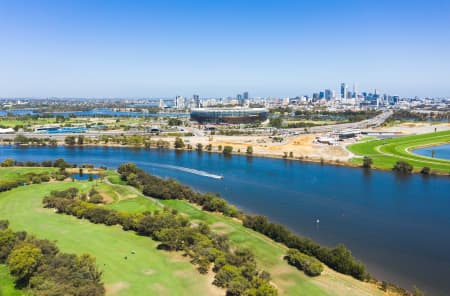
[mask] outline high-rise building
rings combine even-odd
[[[243,97],[241,94],[237,94],[236,98],[239,104],[242,105],[243,105],[244,102]]]
[[[325,89],[325,99],[329,101],[330,99],[331,101],[332,95],[332,91],[329,89]]]
[[[178,109],[184,109],[185,107],[185,101],[183,96],[176,96],[175,101],[175,107]]]
[[[353,96],[351,97],[356,98],[358,97],[357,89],[357,87],[356,83],[353,83]]]
[[[347,97],[347,90],[348,88],[346,83],[341,83],[340,94],[341,92],[341,97],[342,99],[346,99]]]
[[[194,107],[196,108],[200,108],[201,107],[200,104],[200,100],[199,95],[195,94],[193,96]]]
[[[319,91],[319,99],[321,99],[325,98],[325,92],[321,91],[320,93]]]
[[[244,92],[243,94],[243,98],[244,100],[248,100],[249,98],[249,93],[248,92]]]

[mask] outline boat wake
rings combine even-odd
[[[203,171],[198,170],[190,168],[182,167],[173,165],[169,165],[154,163],[148,163],[152,166],[180,171],[189,173],[197,175],[211,178],[216,179],[221,179],[225,178],[223,176],[210,173]]]

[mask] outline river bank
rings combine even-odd
[[[328,157],[328,158],[313,156],[291,156],[287,153],[282,155],[278,154],[263,152],[260,151],[249,154],[245,152],[239,152],[233,148],[233,150],[229,156],[257,157],[262,158],[277,159],[289,161],[297,161],[303,163],[315,163],[323,165],[328,165],[368,170],[361,166],[363,157],[356,155],[346,148],[346,147],[352,143],[347,143],[342,147],[352,156],[345,160],[336,159]],[[69,145],[64,142],[58,142],[57,146],[68,147],[75,147],[79,148],[88,147],[117,148],[144,149],[153,150],[169,150],[192,153],[209,153],[223,155],[223,151],[218,150],[217,148],[210,151],[205,149],[198,151],[194,146],[190,149],[185,148],[181,149],[173,148],[173,142],[167,141],[171,144],[164,148],[153,146],[147,147],[144,145],[127,145],[115,143],[88,143],[81,145]],[[392,172],[392,168],[383,166],[372,166],[369,170],[377,170],[381,171]],[[428,175],[435,176],[448,176],[450,172],[438,171],[433,171]],[[20,144],[19,147],[55,147],[55,146],[47,145]],[[411,172],[414,174],[421,174],[421,168],[417,167]],[[9,143],[7,144],[1,144],[7,146],[16,146],[16,144]],[[414,147],[414,149],[421,148],[423,147]]]

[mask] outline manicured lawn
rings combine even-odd
[[[397,161],[401,160],[409,163],[413,166],[415,171],[419,171],[424,167],[429,167],[434,171],[444,173],[450,173],[450,161],[448,160],[421,156],[410,152],[412,149],[419,147],[443,144],[450,143],[450,131],[444,131],[442,132],[430,133],[426,134],[402,137],[392,139],[367,141],[351,145],[347,147],[353,153],[360,156],[367,156],[373,159],[373,167],[384,169],[391,169]],[[362,164],[362,157],[352,159],[352,162],[358,164]]]
[[[56,169],[52,168],[34,167],[0,167],[0,180],[4,180],[6,181],[11,180],[15,180],[27,174],[32,172],[37,173],[50,172]]]
[[[66,215],[57,214],[52,210],[42,208],[42,198],[52,190],[60,190],[75,186],[85,191],[89,190],[94,182],[58,182],[20,187],[0,194],[0,219],[9,219],[12,230],[24,230],[43,239],[55,240],[58,246],[63,252],[80,254],[87,253],[96,257],[99,268],[104,271],[103,278],[109,295],[211,295],[224,294],[223,290],[219,290],[211,284],[212,280],[211,275],[200,275],[190,263],[178,253],[171,253],[155,249],[158,244],[147,237],[142,237],[130,232],[125,232],[119,226],[110,227],[102,225],[98,225]],[[133,249],[137,254],[130,254]]]

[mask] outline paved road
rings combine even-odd
[[[391,110],[387,110],[373,118],[365,120],[358,122],[351,123],[347,123],[332,125],[312,127],[308,129],[310,132],[314,133],[327,132],[331,132],[335,130],[352,129],[363,129],[371,127],[377,127],[384,123],[387,118],[392,115],[393,112]]]

